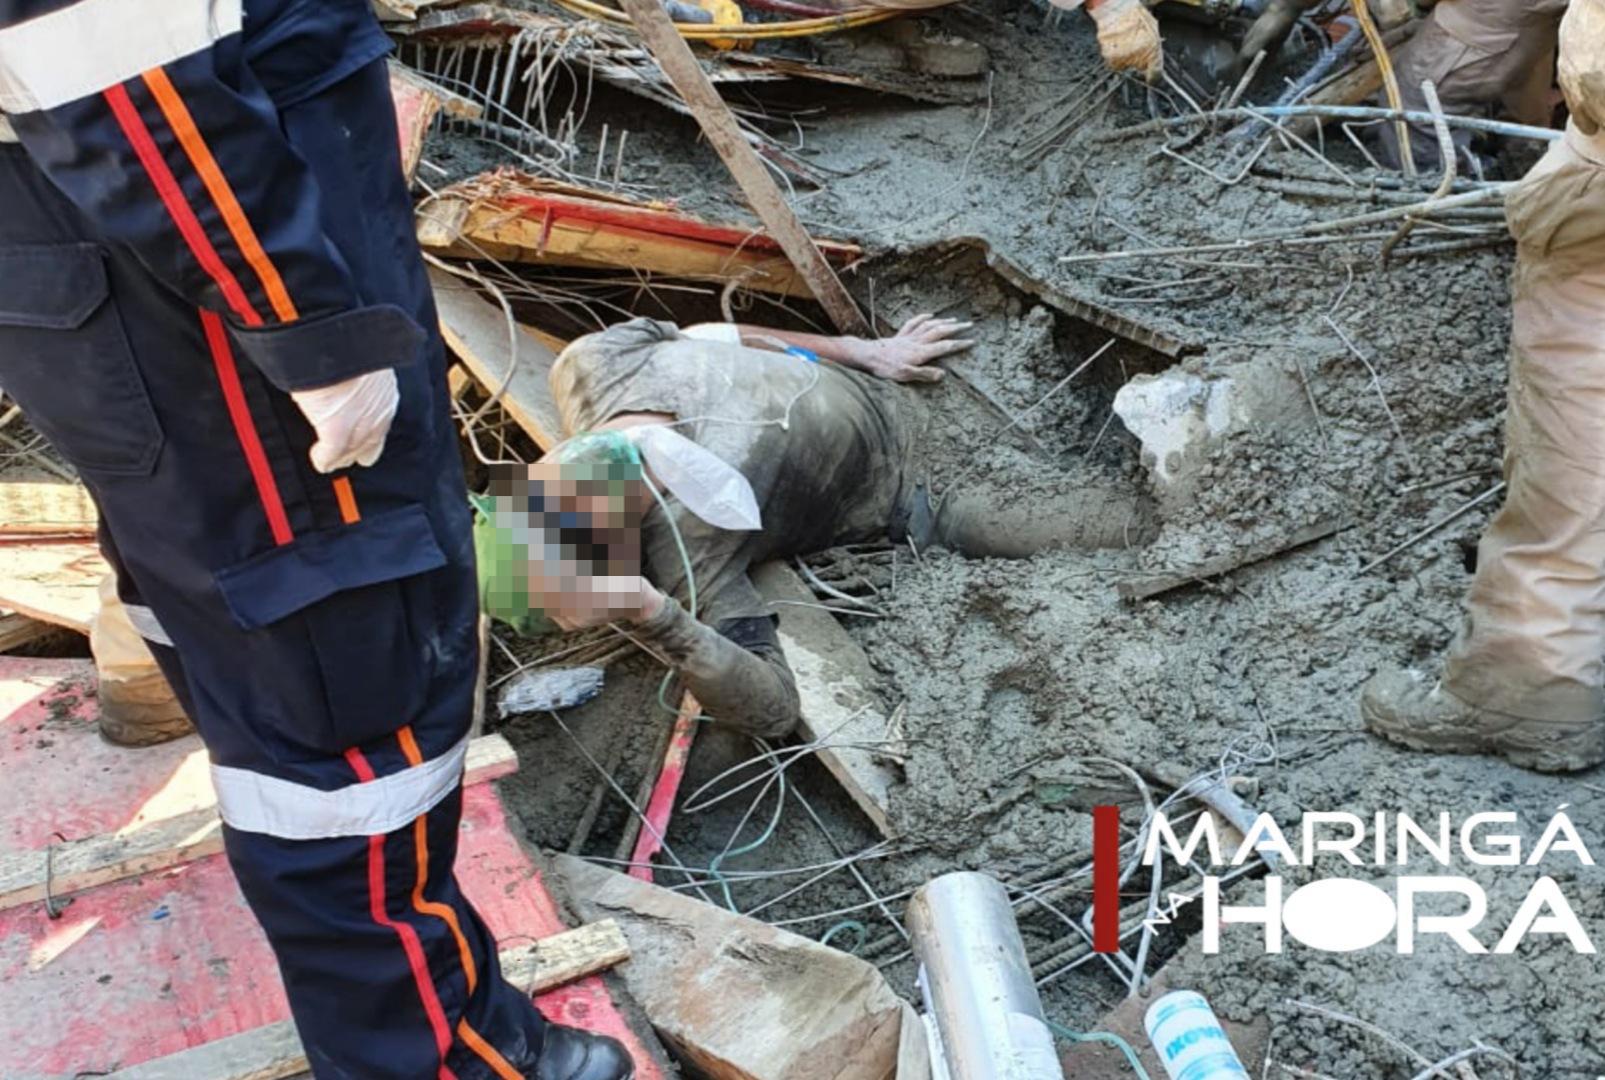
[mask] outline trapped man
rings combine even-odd
[[[778,738],[798,723],[798,695],[778,644],[774,613],[749,580],[748,569],[767,559],[805,554],[841,543],[881,539],[941,546],[976,556],[1022,557],[1050,547],[1124,547],[1146,543],[1152,523],[1142,497],[1122,488],[1078,487],[1059,478],[1045,489],[957,474],[936,497],[929,459],[934,426],[942,423],[917,385],[943,376],[930,362],[968,347],[964,324],[920,314],[890,338],[874,341],[721,324],[681,330],[671,324],[638,318],[574,341],[554,364],[550,383],[568,438],[529,472],[527,514],[534,600],[568,629],[614,621],[674,665],[709,716],[754,734]],[[628,564],[638,528],[640,573]],[[657,496],[629,487],[650,482]]]

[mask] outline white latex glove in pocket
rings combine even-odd
[[[311,464],[319,473],[329,473],[352,465],[371,466],[380,456],[399,404],[399,388],[393,369],[385,368],[320,388],[292,392],[291,397],[316,432],[317,438],[310,451]]]

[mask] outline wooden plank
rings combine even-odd
[[[423,145],[435,118],[442,108],[442,98],[426,80],[393,61],[389,67],[390,88],[397,125],[403,177],[411,184],[422,155]]]
[[[1350,527],[1354,521],[1346,515],[1314,522],[1286,535],[1258,543],[1208,559],[1190,568],[1138,573],[1147,575],[1138,579],[1119,583],[1116,588],[1120,596],[1127,601],[1143,600],[1178,588],[1208,580],[1324,538]]]
[[[61,536],[94,536],[98,523],[98,510],[83,485],[56,480],[0,481],[0,535],[43,534]]]
[[[283,1080],[303,1074],[310,1066],[292,1022],[286,1021],[261,1027],[111,1073],[112,1080]],[[535,995],[606,970],[630,959],[629,946],[616,922],[609,919],[541,939],[533,946],[504,951],[499,955],[504,976],[518,988]]]
[[[504,976],[518,988],[537,995],[616,966],[629,960],[631,955],[630,946],[617,922],[611,919],[603,919],[572,930],[542,938],[531,945],[500,952],[500,960]]]
[[[688,690],[683,696],[655,782],[644,810],[643,818],[645,826],[638,835],[630,857],[629,875],[648,882],[653,880],[652,860],[663,847],[675,803],[696,735],[701,706]]]
[[[891,838],[897,834],[889,814],[890,788],[900,780],[894,770],[866,747],[888,739],[888,719],[877,698],[867,689],[870,670],[866,656],[831,614],[814,606],[817,601],[798,576],[782,562],[767,562],[753,571],[751,580],[779,617],[779,634],[783,651],[795,677],[801,701],[801,738],[811,741],[821,739],[854,744],[824,748],[816,755],[884,837]]]
[[[15,613],[0,615],[0,653],[4,653],[28,644],[57,631],[55,627],[26,615]]]
[[[48,860],[50,896],[61,897],[113,882],[181,865],[222,851],[221,823],[215,807],[215,796],[208,787],[199,797],[200,807],[125,833],[101,834],[56,845],[45,851],[29,851],[0,854],[0,911],[46,899]],[[502,735],[496,734],[471,741],[465,766],[464,785],[483,783],[517,771],[517,753]]]
[[[477,294],[468,283],[432,266],[429,272],[445,342],[489,393],[507,383],[499,404],[544,452],[561,440],[561,421],[547,381],[557,353],[534,334],[523,330],[516,334],[517,356],[513,358],[511,379],[507,380],[509,364],[509,333],[506,315],[500,307]]]
[[[863,960],[761,922],[566,855],[556,855],[550,864],[583,919],[617,918],[632,945],[633,959],[617,974],[690,1075],[717,1080],[891,1080],[895,1075],[905,1005],[879,971]]]
[[[0,606],[60,626],[87,634],[92,620],[99,607],[98,590],[101,578],[110,571],[96,544],[87,540],[38,540],[0,542]]]
[[[444,255],[467,258],[488,256],[506,261],[589,268],[617,268],[684,279],[724,283],[734,280],[753,290],[803,297],[812,296],[809,285],[773,239],[749,226],[710,222],[661,204],[639,203],[572,186],[513,174],[486,174],[442,194],[420,210],[416,230],[420,245]],[[863,256],[857,245],[826,241],[815,241],[829,262],[844,266]]]
[[[640,35],[744,193],[751,208],[792,261],[840,333],[873,337],[867,321],[791,208],[768,169],[745,138],[733,114],[713,86],[686,40],[682,37],[658,0],[620,0]]]

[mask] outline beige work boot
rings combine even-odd
[[[120,678],[99,680],[99,733],[107,741],[120,746],[139,747],[160,744],[192,733],[194,728],[162,672],[156,669],[135,679]]]
[[[1367,729],[1384,738],[1416,750],[1499,755],[1522,767],[1544,772],[1568,772],[1589,768],[1605,761],[1605,721],[1533,720],[1471,706],[1414,670],[1393,669],[1377,673],[1362,689],[1361,713]]]
[[[194,729],[165,676],[117,597],[114,579],[108,574],[100,589],[101,606],[92,623],[90,640],[99,679],[99,729],[103,738],[116,745],[138,747],[158,744],[190,734]]]

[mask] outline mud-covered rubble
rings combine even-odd
[[[822,92],[804,130],[805,157],[830,179],[792,202],[811,230],[862,244],[868,254],[847,282],[883,327],[924,309],[975,321],[976,346],[931,397],[945,424],[929,444],[934,477],[1013,475],[1022,494],[1095,482],[1156,491],[1164,529],[1148,549],[982,562],[931,550],[836,550],[813,561],[832,581],[855,582],[883,616],[842,619],[874,665],[877,691],[909,740],[892,806],[903,833],[896,852],[859,862],[866,886],[839,874],[764,908],[761,916],[817,938],[846,918],[862,927],[845,938],[907,993],[913,976],[898,936],[866,896],[867,886],[895,910],[908,890],[942,870],[975,867],[1014,881],[1086,860],[1091,828],[1078,802],[1048,797],[1092,757],[1199,772],[1226,761],[1251,782],[1252,802],[1291,829],[1306,810],[1465,815],[1480,809],[1514,810],[1534,830],[1562,803],[1584,823],[1599,820],[1595,781],[1538,776],[1486,758],[1429,757],[1399,751],[1364,734],[1356,709],[1357,688],[1382,665],[1433,662],[1458,627],[1471,547],[1493,504],[1484,504],[1362,574],[1368,563],[1485,492],[1497,481],[1509,306],[1509,249],[1499,245],[1380,264],[1379,242],[1166,259],[1060,264],[1065,253],[1222,241],[1391,206],[1399,193],[1343,145],[1325,146],[1354,189],[1296,146],[1272,145],[1232,184],[1163,152],[1160,137],[1097,141],[1090,134],[1142,121],[1143,94],[1118,86],[1045,150],[1019,152],[1102,77],[1091,37],[1072,21],[1048,28],[1029,4],[953,9],[929,22],[984,49],[992,63],[981,94],[967,103],[917,106]],[[1605,1068],[1591,958],[1537,938],[1510,956],[1469,956],[1435,941],[1404,957],[1383,946],[1350,956],[1298,947],[1267,956],[1250,933],[1227,935],[1224,955],[1206,957],[1187,917],[1156,936],[1155,957],[1234,1020],[1268,1019],[1276,1062],[1332,1076],[1412,1077],[1424,1067],[1389,1041],[1289,1003],[1312,1002],[1380,1026],[1433,1062],[1480,1039],[1517,1057],[1531,1076],[1591,1074]],[[689,865],[781,870],[834,857],[812,822],[768,796],[745,826],[746,797],[675,818],[669,842]],[[607,693],[567,715],[577,737],[632,785],[649,766],[651,734],[662,721],[654,665],[634,659],[609,669]],[[548,721],[526,716],[508,732],[547,768],[510,780],[534,839],[560,849],[596,778],[592,768]],[[741,215],[733,194],[683,125],[650,137],[652,164],[709,216]],[[1126,988],[1092,963],[1044,985],[1052,1019],[1091,1028]],[[789,772],[818,807],[842,851],[869,849],[878,839],[813,761]],[[1119,585],[1252,548],[1265,555],[1229,573],[1133,603]],[[1531,874],[1455,862],[1454,868],[1490,891],[1489,943],[1531,884]],[[1181,387],[1170,417],[1187,416],[1181,441],[1166,445],[1126,408],[1144,385]],[[753,753],[743,742],[708,731],[686,781],[692,788]],[[1172,356],[1077,315],[1074,300],[1119,313],[1186,348]],[[1602,925],[1598,869],[1554,865],[1586,924]],[[1065,926],[1040,910],[1021,922],[1034,961],[1054,956]],[[1207,135],[1184,152],[1231,179],[1243,165]],[[793,882],[749,880],[731,886],[744,911],[777,898]],[[960,238],[979,238],[1019,271],[1011,282]],[[1337,518],[1341,526],[1289,551],[1278,544]],[[608,805],[595,836],[614,836],[626,811]],[[1062,380],[1113,336],[1117,344],[1076,379]],[[1531,161],[1526,148],[1506,153],[1507,176]],[[1511,1074],[1492,1059],[1475,1064],[1483,1080]],[[1072,887],[1060,899],[1078,917],[1086,902]],[[734,857],[771,819],[767,843]],[[1226,421],[1209,422],[1217,392]],[[1313,197],[1287,187],[1325,183]],[[586,855],[614,856],[593,840]]]

